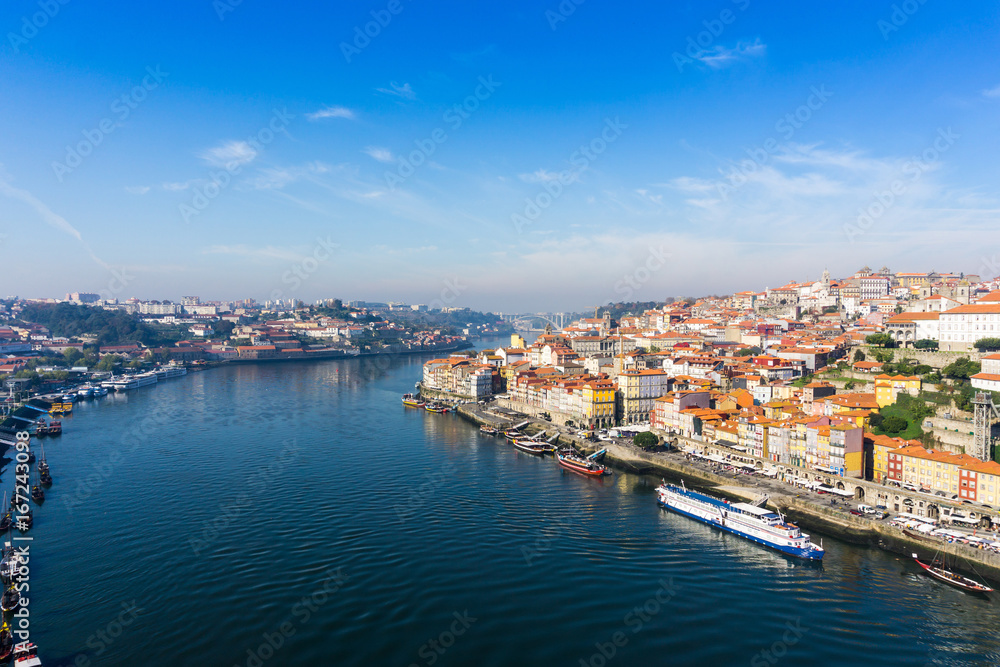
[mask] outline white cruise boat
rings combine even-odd
[[[744,503],[732,503],[681,487],[664,483],[656,489],[660,504],[676,512],[793,556],[809,560],[822,560],[825,553],[823,548],[812,543],[808,534],[803,534],[797,526],[786,522],[781,515],[754,504]],[[762,502],[767,500],[765,495]]]
[[[185,376],[187,373],[187,368],[183,366],[164,366],[153,371],[159,380],[162,380],[177,377]]]
[[[108,389],[113,389],[116,391],[124,391],[138,388],[158,383],[158,379],[155,372],[149,372],[134,375],[124,376],[102,384],[102,386],[110,385]]]

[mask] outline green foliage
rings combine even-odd
[[[755,356],[761,354],[761,349],[755,345],[750,347],[738,350],[735,354],[737,356]]]
[[[228,338],[232,333],[236,325],[232,322],[227,320],[221,320],[212,324],[213,330],[215,334],[224,338]]]
[[[792,384],[797,387],[803,387],[813,381],[814,377],[812,374],[807,374],[802,377],[795,380]]]
[[[865,342],[869,345],[881,347],[890,348],[895,346],[895,342],[892,336],[886,333],[877,333],[866,336]]]
[[[650,432],[642,432],[633,437],[633,443],[643,449],[650,449],[659,445],[659,438],[654,434]]]
[[[844,388],[848,390],[854,389],[856,385],[854,381],[852,380],[846,383]]]
[[[931,366],[924,364],[920,364],[913,367],[912,368],[911,374],[916,375],[924,375],[929,373],[933,370]]]
[[[898,435],[907,429],[908,423],[906,419],[895,415],[891,415],[884,419],[881,425],[881,430],[888,435]]]
[[[939,346],[938,341],[930,339],[923,339],[917,340],[914,344],[914,349],[920,349],[937,350]]]
[[[924,375],[923,378],[924,383],[932,384],[936,385],[942,383],[942,375],[938,372],[929,372]]]
[[[853,361],[854,363],[866,361],[866,357],[863,351],[860,348],[855,350],[853,357]]]
[[[172,342],[178,339],[168,337],[142,321],[135,315],[128,314],[122,311],[110,311],[95,307],[68,303],[56,304],[29,304],[22,310],[21,317],[25,321],[40,324],[48,328],[55,336],[74,337],[84,334],[96,334],[98,345],[111,345],[138,342],[148,345],[155,345]]]
[[[941,369],[942,375],[949,378],[964,380],[968,380],[971,376],[980,372],[981,368],[981,364],[977,362],[973,362],[967,357],[960,357],[959,359]]]
[[[66,362],[70,365],[75,365],[80,359],[84,358],[84,354],[79,350],[75,348],[70,348],[65,350],[63,354]]]
[[[99,362],[95,365],[94,370],[101,371],[112,371],[115,367],[121,361],[121,357],[117,355],[106,355],[101,358]]]
[[[893,361],[894,357],[894,350],[875,350],[873,353],[876,361],[883,363],[888,363]]]
[[[974,347],[980,351],[993,351],[1000,350],[1000,338],[981,338],[974,343]]]

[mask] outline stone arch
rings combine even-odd
[[[861,501],[865,500],[865,489],[859,485],[855,487],[854,495],[855,499]]]
[[[837,489],[841,490],[845,490],[845,487],[843,482],[837,482],[836,487]]]
[[[932,503],[927,505],[927,517],[936,520],[938,520],[940,516],[940,513],[938,505]]]

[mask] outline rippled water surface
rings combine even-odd
[[[403,408],[398,396],[412,388],[425,357],[226,367],[186,376],[119,396],[79,404],[60,438],[44,440],[55,483],[35,520],[31,581],[32,638],[42,647],[45,664],[142,665],[418,665],[789,664],[996,664],[1000,659],[998,604],[943,586],[918,574],[914,565],[886,553],[824,539],[828,554],[822,567],[800,563],[656,507],[653,478],[623,474],[595,481],[562,470],[551,460],[523,454],[456,417]],[[133,622],[125,612],[131,604],[141,609]]]

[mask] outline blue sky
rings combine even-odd
[[[843,276],[866,264],[894,269],[996,273],[1000,131],[1000,11],[993,3],[845,2],[797,11],[749,0],[696,3],[510,2],[471,7],[468,3],[409,0],[339,3],[181,2],[164,5],[13,0],[0,9],[0,247],[4,251],[0,293],[36,298],[87,290],[127,298],[340,298],[442,304],[507,311],[580,309],[609,301],[732,292],[818,278],[824,267]]]

